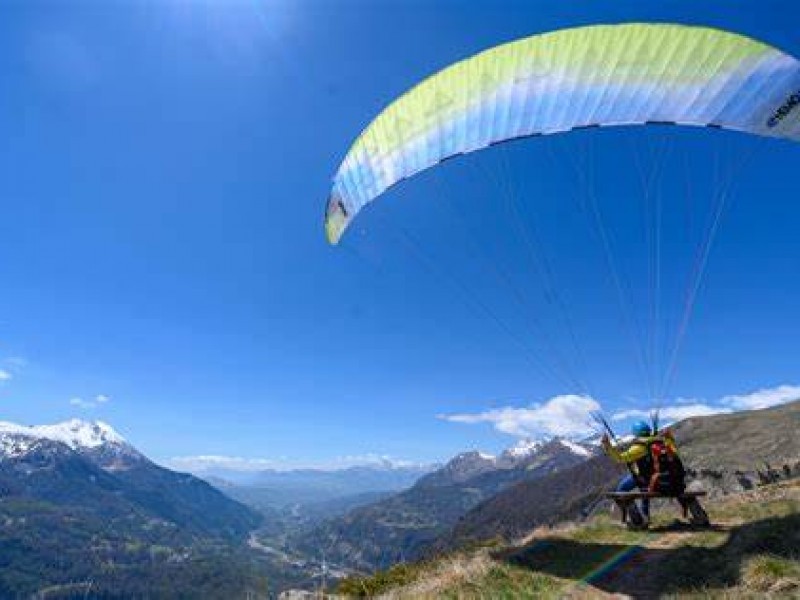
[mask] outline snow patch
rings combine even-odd
[[[529,456],[537,451],[542,447],[543,443],[542,441],[526,439],[522,439],[513,446],[504,451],[504,455],[515,458],[521,458]]]
[[[25,455],[34,447],[37,442],[35,438],[13,436],[5,436],[0,433],[0,457],[17,458]]]
[[[87,422],[76,419],[52,425],[24,426],[8,422],[0,422],[0,448],[4,449],[12,443],[7,436],[16,436],[33,439],[45,439],[64,443],[74,450],[81,448],[93,449],[108,444],[122,445],[127,444],[126,440],[121,436],[109,425],[100,421]]]
[[[560,443],[567,448],[576,455],[588,457],[592,454],[588,449],[576,443],[566,439],[559,439]]]
[[[467,463],[476,461],[483,461],[494,462],[497,458],[490,454],[476,450],[469,450],[461,453],[452,458],[447,464]]]

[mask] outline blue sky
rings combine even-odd
[[[712,208],[711,192],[740,158],[746,158],[716,241],[664,405],[731,409],[784,400],[798,393],[796,353],[800,207],[794,183],[800,147],[723,132],[649,130],[574,134],[546,144],[532,140],[465,157],[399,186],[363,215],[338,249],[326,245],[320,222],[331,178],[354,136],[389,101],[431,72],[489,46],[537,32],[597,22],[664,21],[705,24],[746,33],[800,56],[799,10],[792,2],[438,2],[163,2],[9,2],[0,9],[0,70],[2,77],[0,164],[0,419],[40,424],[75,417],[106,420],[154,459],[211,454],[301,464],[340,463],[371,454],[429,462],[473,446],[495,451],[570,414],[571,396],[589,392],[609,414],[646,408],[651,403],[647,372],[664,374],[677,325],[684,279]],[[596,169],[598,194],[633,308],[621,310],[607,276],[603,252],[576,201],[575,162]],[[496,204],[509,187],[522,191],[525,224],[535,223],[578,344],[576,350],[542,278],[532,275],[519,224]],[[663,202],[661,288],[656,320],[641,210],[637,168],[655,174],[653,187]],[[644,374],[636,359],[636,343],[651,350]],[[625,321],[640,320],[639,334],[627,335]],[[529,333],[544,322],[548,343]]]

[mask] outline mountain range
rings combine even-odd
[[[263,519],[257,512],[233,500],[200,479],[160,467],[138,452],[108,425],[74,420],[55,425],[30,427],[0,422],[0,597],[32,596],[47,589],[48,597],[68,597],[83,590],[80,586],[91,580],[92,593],[137,596],[158,596],[181,586],[214,596],[222,591],[238,593],[261,586],[260,574],[243,548],[243,540]]]
[[[286,542],[293,551],[303,553],[317,553],[321,548],[334,563],[354,569],[370,570],[418,557],[428,545],[455,525],[460,518],[478,504],[514,484],[523,481],[532,481],[585,461],[596,452],[598,448],[557,438],[544,442],[523,441],[496,457],[475,451],[459,454],[439,469],[422,477],[409,489],[374,503],[366,505],[289,536]]]
[[[292,533],[282,542],[296,553],[322,552],[339,566],[367,572],[497,537],[513,538],[527,533],[536,526],[583,518],[587,511],[602,505],[602,493],[612,488],[626,469],[599,454],[596,443],[578,443],[557,438],[549,441],[523,441],[497,456],[474,451],[458,455],[438,469],[420,478],[411,488]],[[796,443],[800,417],[800,401],[769,409],[689,418],[672,426],[694,485],[707,489],[712,496],[754,488],[769,468],[800,469],[800,446]]]
[[[764,478],[768,467],[800,476],[800,445],[797,433],[800,429],[800,401],[761,410],[688,418],[672,426],[682,458],[687,467],[690,485],[706,490],[711,500],[724,494],[740,492],[755,488]],[[438,551],[453,549],[469,543],[500,537],[510,540],[529,533],[534,527],[582,517],[586,510],[594,505],[604,491],[612,488],[626,469],[600,456],[536,481],[523,481],[489,498],[466,513],[454,528],[438,539],[432,546]]]
[[[347,498],[401,491],[413,485],[419,478],[435,469],[437,465],[417,465],[397,464],[387,461],[332,470],[317,469],[267,470],[252,474],[248,478],[246,483],[236,483],[228,479],[204,476],[208,481],[232,497],[260,509],[284,509],[288,507],[309,507]]]
[[[583,518],[625,470],[599,454],[598,445],[557,438],[536,441],[524,440],[496,456],[474,451],[461,453],[437,468],[381,464],[331,471],[264,472],[258,475],[259,485],[245,486],[211,478],[214,486],[190,474],[178,473],[153,463],[105,423],[74,420],[54,425],[29,427],[0,422],[0,598],[43,596],[61,598],[92,596],[174,597],[175,590],[186,590],[205,598],[239,597],[308,584],[323,572],[334,575],[369,571],[446,552],[489,539],[522,537],[536,526]],[[691,418],[675,424],[674,431],[691,478],[714,496],[754,488],[776,470],[791,474],[800,473],[800,451],[796,433],[800,424],[800,401],[765,410]]]

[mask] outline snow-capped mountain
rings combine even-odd
[[[502,454],[506,456],[516,458],[523,458],[535,452],[541,448],[544,442],[539,440],[533,440],[526,438],[520,440],[514,445],[506,449]]]
[[[113,471],[128,469],[137,463],[146,459],[109,425],[100,421],[88,422],[77,419],[50,425],[26,426],[8,422],[0,422],[0,461],[4,458],[20,458],[32,452],[76,452],[90,459],[104,470]]]
[[[127,444],[124,438],[120,435],[109,425],[100,421],[87,422],[76,419],[71,420],[51,425],[25,426],[7,422],[0,422],[0,436],[17,436],[31,438],[42,438],[64,443],[74,450],[81,448],[95,448],[104,444]]]
[[[454,457],[439,469],[419,479],[418,485],[438,485],[459,483],[486,472],[497,470],[497,458],[492,455],[477,451],[470,451],[461,453]]]
[[[560,438],[558,441],[563,445],[570,450],[575,454],[579,456],[590,457],[595,453],[595,449],[591,446],[585,445],[566,439]]]
[[[547,440],[523,440],[496,456],[474,450],[458,454],[439,469],[420,478],[414,486],[400,493],[371,504],[359,507],[345,515],[328,520],[309,530],[301,533],[295,541],[298,547],[310,552],[323,546],[338,563],[365,570],[385,567],[401,555],[407,560],[421,556],[426,545],[479,504],[501,492],[523,482],[536,480],[583,463],[593,455],[591,447],[558,437]]]
[[[547,447],[552,451],[557,448],[561,448],[578,457],[588,458],[596,454],[597,449],[594,445],[583,442],[576,442],[562,437],[555,437],[551,439],[535,440],[527,438],[521,439],[512,446],[506,449],[499,455],[493,458],[496,469],[513,469],[525,464]]]
[[[503,472],[539,468],[544,461],[549,461],[559,455],[558,462],[571,459],[582,460],[593,456],[598,450],[589,445],[556,437],[549,440],[540,440],[522,439],[497,456],[475,450],[461,453],[455,456],[442,467],[420,479],[420,485],[449,485],[461,483],[478,476],[494,472]]]
[[[200,531],[226,527],[229,518],[237,525],[256,523],[255,515],[224,496],[204,482],[188,474],[177,473],[156,465],[132,446],[107,423],[72,420],[51,425],[26,426],[0,421],[0,496],[48,502],[59,507],[75,507],[111,518],[130,519],[130,513],[144,514]]]
[[[591,444],[580,442],[575,442],[565,438],[555,437],[550,440],[540,440],[522,439],[513,446],[505,450],[501,456],[509,457],[518,460],[522,460],[538,452],[547,444],[551,442],[557,443],[564,447],[571,452],[579,456],[590,457],[594,452]]]
[[[518,441],[517,443],[503,451],[496,459],[496,467],[500,469],[508,469],[513,468],[518,465],[532,455],[538,452],[543,446],[545,442],[538,440],[531,440],[526,438]]]
[[[226,579],[235,580],[246,571],[227,560],[241,551],[249,532],[260,524],[262,517],[197,478],[160,467],[140,453],[105,423],[76,421],[32,427],[0,422],[0,565],[0,598],[39,597],[38,590],[62,588],[66,582],[90,578],[94,582],[105,581],[107,592],[98,592],[97,596],[149,597],[163,594],[163,588],[140,588],[149,591],[132,592],[133,581],[165,581],[164,564],[179,559],[182,564],[194,559],[212,565],[205,576],[192,569],[190,577],[213,577],[224,571]],[[16,580],[30,586],[30,593],[11,593],[8,584]],[[66,590],[60,597],[89,596],[89,590]],[[176,568],[167,575],[172,583],[182,572]],[[124,580],[108,574],[110,564],[115,572],[125,573]],[[159,548],[159,561],[150,548]],[[214,596],[213,590],[196,597]]]

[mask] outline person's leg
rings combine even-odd
[[[634,490],[638,487],[635,479],[632,474],[626,474],[619,482],[616,491],[621,492],[629,492]]]
[[[617,487],[617,491],[622,492],[629,492],[639,489],[637,479],[631,474],[626,474],[620,481]],[[650,515],[649,509],[650,505],[648,497],[641,500],[641,512],[645,520],[649,521]]]
[[[643,524],[643,519],[638,509],[635,501],[627,500],[618,504],[623,510],[622,518],[623,522],[627,522],[631,525],[639,527]],[[632,474],[628,474],[621,479],[618,484],[616,490],[618,492],[631,492],[638,488],[636,481]]]
[[[650,498],[643,498],[641,501],[641,511],[645,519],[649,522],[650,516]],[[647,490],[642,490],[645,491]]]

